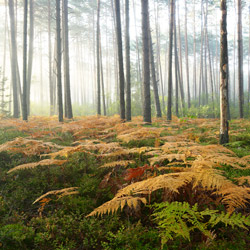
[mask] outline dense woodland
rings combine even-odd
[[[250,76],[250,3],[245,0],[36,0],[0,0],[0,9],[2,20],[0,27],[0,139],[0,249],[78,250],[89,249],[119,250],[136,249],[140,250],[167,249],[236,249],[241,250],[250,248]]]

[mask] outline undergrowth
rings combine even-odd
[[[230,143],[224,147],[217,144],[219,121],[215,119],[194,119],[173,117],[171,124],[163,119],[155,119],[152,125],[145,125],[140,117],[136,117],[129,123],[122,123],[118,117],[93,117],[80,118],[60,124],[55,118],[33,117],[28,123],[13,119],[0,121],[0,246],[4,249],[74,250],[79,249],[145,249],[248,249],[250,242],[249,232],[250,196],[250,159],[249,120],[235,120],[230,122]]]

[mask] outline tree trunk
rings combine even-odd
[[[59,122],[63,122],[63,110],[62,91],[62,85],[61,66],[61,24],[61,12],[60,5],[61,1],[60,0],[56,0],[56,31],[57,49],[57,85],[58,111],[58,116]]]
[[[24,12],[23,31],[23,93],[22,112],[22,116],[24,121],[27,121],[28,119],[27,99],[27,27],[28,9],[28,0],[25,0],[24,3]]]
[[[154,96],[156,112],[157,117],[162,117],[160,104],[158,88],[156,77],[155,70],[154,54],[152,41],[151,32],[149,28],[149,52],[151,71],[152,82],[153,84]]]
[[[101,115],[101,85],[100,80],[101,82],[100,75],[100,0],[98,0],[97,11],[97,30],[96,41],[97,49],[96,47],[97,65],[97,114],[100,115]]]
[[[15,19],[14,8],[14,4],[13,0],[10,0],[8,1],[9,5],[9,12],[10,20],[11,40],[11,73],[12,77],[13,97],[13,116],[14,118],[18,118],[20,114],[19,113],[18,93],[17,86],[18,85],[17,82],[17,53],[16,34]]]
[[[66,105],[65,114],[66,118],[71,119],[73,118],[73,113],[72,108],[71,97],[70,78],[70,68],[69,49],[69,41],[68,22],[68,0],[63,0],[63,29],[64,33],[63,40],[63,45],[64,51],[63,49],[64,61],[64,76],[65,96],[65,101]],[[66,115],[67,113],[67,117]]]
[[[191,105],[190,100],[190,91],[189,74],[189,68],[188,51],[188,47],[187,30],[187,0],[185,0],[185,48],[186,64],[186,69],[187,85],[187,97],[188,107],[189,109]]]
[[[169,32],[169,52],[168,73],[168,97],[167,116],[167,120],[172,120],[172,110],[171,112],[172,104],[172,57],[173,39],[173,32],[174,16],[175,4],[175,0],[170,0],[170,13]]]
[[[104,80],[103,71],[102,53],[101,42],[101,38],[100,40],[100,65],[101,81],[101,85],[102,95],[103,111],[103,115],[106,116],[107,114],[106,109],[105,94]]]
[[[122,42],[122,36],[121,25],[120,6],[120,0],[115,0],[115,5],[116,23],[117,42],[118,53],[119,71],[119,82],[120,100],[120,116],[123,121],[125,118],[125,107],[124,90],[125,80],[124,75],[123,56],[122,47],[123,49]]]
[[[179,117],[179,110],[178,103],[179,95],[178,86],[180,83],[178,85],[178,60],[177,43],[177,36],[176,32],[177,34],[176,23],[176,18],[174,15],[174,47],[175,63],[175,84],[176,82],[175,87],[175,104],[176,116]]]
[[[249,111],[249,107],[250,109],[249,105],[250,99],[250,5],[249,7],[249,36],[248,41],[249,39],[248,52],[248,113]]]
[[[48,55],[49,73],[49,87],[50,105],[50,116],[54,115],[54,108],[53,87],[52,70],[52,53],[51,36],[51,2],[52,1],[48,0]]]
[[[30,95],[31,83],[32,73],[33,57],[33,53],[34,35],[34,0],[30,0],[29,18],[30,22],[29,27],[30,28],[29,33],[29,45],[28,60],[27,79],[27,102],[28,114],[30,114]]]
[[[144,99],[143,106],[143,118],[144,122],[152,123],[151,122],[151,107],[150,86],[150,81],[149,52],[149,9],[148,0],[141,0],[142,12],[142,36],[143,56],[143,95]]]
[[[125,34],[126,42],[125,40],[126,46],[126,120],[129,121],[131,120],[131,82],[130,63],[130,20],[129,11],[130,9],[129,0],[126,0],[125,6],[126,10],[125,9],[126,15],[126,36]]]
[[[243,118],[244,114],[243,108],[244,106],[244,98],[243,79],[243,50],[242,31],[242,12],[241,7],[242,9],[241,0],[238,0],[238,69],[239,75],[238,73],[239,89],[239,110],[240,118]]]
[[[193,31],[193,51],[194,57],[193,72],[193,76],[194,92],[194,98],[196,101],[197,97],[197,89],[196,72],[196,16],[195,18],[196,13],[195,6],[195,1],[197,0],[194,0],[193,9],[193,20],[194,24]]]
[[[229,142],[228,127],[227,108],[228,102],[227,95],[227,91],[228,85],[227,87],[228,71],[228,55],[227,34],[227,9],[226,0],[221,0],[221,9],[222,13],[221,20],[221,42],[220,46],[221,50],[220,61],[220,113],[221,111],[220,118],[220,144],[224,144]]]

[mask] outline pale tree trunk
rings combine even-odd
[[[248,111],[249,113],[249,109],[250,95],[250,5],[249,7],[249,36],[248,40],[249,38],[248,57]]]
[[[50,105],[50,116],[54,115],[54,104],[53,91],[53,87],[52,70],[52,53],[51,36],[51,2],[52,1],[48,0],[48,55],[49,73],[49,87]]]
[[[227,91],[228,85],[227,87],[228,71],[228,55],[227,34],[227,7],[226,0],[221,0],[221,10],[222,14],[221,19],[221,40],[220,45],[221,43],[220,49],[221,47],[220,64],[220,144],[224,144],[229,142],[228,127],[227,106],[228,106]]]
[[[243,118],[244,114],[243,108],[244,106],[244,92],[243,85],[244,87],[243,80],[243,50],[242,31],[242,10],[241,0],[238,0],[238,69],[239,75],[238,73],[239,91],[239,110],[240,118]]]
[[[170,13],[169,32],[169,51],[168,72],[168,97],[167,116],[167,120],[172,120],[172,110],[171,112],[172,104],[172,58],[173,40],[173,34],[174,16],[175,4],[175,0],[171,0],[170,3]]]
[[[116,23],[116,33],[118,53],[119,71],[119,82],[120,100],[120,116],[123,121],[125,118],[125,107],[124,88],[125,82],[124,71],[123,60],[123,56],[122,47],[123,49],[122,42],[122,38],[121,23],[120,6],[120,2],[119,0],[115,0],[115,5]]]
[[[176,32],[177,34],[176,23],[176,18],[174,15],[174,47],[175,63],[175,84],[176,82],[175,87],[175,105],[176,115],[178,118],[179,114],[178,99],[179,99],[178,82],[178,60],[177,43],[177,36]]]
[[[103,67],[102,56],[101,38],[100,36],[100,42],[99,40],[100,44],[100,65],[101,81],[101,85],[102,95],[103,111],[103,115],[105,116],[107,115],[106,108],[105,94],[104,79]]]
[[[187,0],[185,0],[185,48],[186,64],[186,69],[187,85],[187,97],[188,107],[189,109],[191,105],[190,100],[190,91],[189,74],[189,68],[188,51],[188,47],[187,30]]]
[[[143,100],[143,94],[142,79],[141,64],[141,60],[139,46],[138,36],[137,29],[136,14],[136,10],[135,1],[133,0],[134,17],[135,28],[136,36],[136,46],[137,62],[137,82],[141,83],[140,84],[141,94],[141,100]]]
[[[126,52],[126,120],[129,121],[131,120],[131,82],[130,63],[130,17],[129,13],[130,7],[129,0],[126,0],[125,7],[126,11],[126,30],[125,34]]]
[[[156,112],[157,117],[162,117],[160,103],[159,97],[158,86],[156,78],[155,68],[154,55],[153,47],[151,33],[150,28],[149,31],[149,55],[150,59],[151,75],[153,88]]]
[[[100,115],[101,115],[101,86],[100,69],[100,0],[98,0],[97,15],[97,27],[96,44],[97,48],[96,48],[97,66],[97,114]]]
[[[23,90],[22,115],[23,120],[26,121],[28,120],[28,116],[27,101],[27,27],[28,9],[28,0],[25,0],[24,3],[24,13],[23,32]]]
[[[143,118],[144,122],[151,123],[151,107],[150,86],[150,69],[149,65],[150,61],[149,56],[149,9],[148,0],[141,0],[142,12],[142,35],[143,55],[143,95],[144,99],[143,104]]]
[[[193,72],[193,76],[194,92],[194,98],[196,101],[197,97],[197,83],[196,78],[197,80],[196,75],[196,18],[195,1],[197,0],[194,0],[193,9],[193,21],[194,25],[193,30],[193,47],[194,59]]]
[[[63,122],[63,110],[62,91],[62,84],[61,65],[61,10],[60,5],[61,1],[60,0],[56,0],[56,31],[57,49],[57,90],[58,112],[58,116],[59,122]]]
[[[17,53],[16,34],[15,18],[14,9],[14,4],[13,0],[10,0],[8,1],[9,5],[9,12],[10,20],[11,40],[11,73],[12,77],[13,97],[13,116],[14,118],[18,118],[20,114],[19,113],[18,93],[17,87],[18,85],[17,80]]]
[[[27,102],[28,114],[30,114],[30,95],[31,83],[32,73],[33,57],[33,53],[34,35],[34,0],[30,0],[29,15],[29,21],[30,19],[29,28],[29,45],[28,60],[27,79]]]
[[[62,22],[63,28],[63,33],[64,31],[63,39],[64,37],[63,41],[64,69],[64,73],[65,99],[65,105],[66,109],[65,110],[65,114],[66,118],[71,119],[73,118],[73,113],[72,108],[71,97],[70,78],[70,67],[69,48],[69,41],[68,22],[68,0],[63,0],[63,24]]]

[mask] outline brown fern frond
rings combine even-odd
[[[66,188],[58,190],[53,190],[46,193],[36,199],[33,203],[34,204],[45,198],[50,195],[57,195],[58,197],[58,199],[62,197],[67,195],[78,194],[79,192],[77,191],[78,187],[69,187],[71,188]]]
[[[134,140],[140,140],[145,139],[156,138],[160,137],[161,132],[165,129],[163,128],[147,128],[143,127],[138,129],[137,130],[130,133],[119,135],[116,137],[120,140],[127,143]]]
[[[243,177],[235,178],[233,179],[237,180],[239,185],[243,185],[246,181],[249,185],[250,183],[250,176],[241,176]]]
[[[19,170],[29,169],[36,168],[38,166],[46,166],[55,165],[59,166],[62,165],[68,161],[66,160],[60,160],[50,159],[46,159],[38,162],[23,164],[15,167],[9,170],[7,173],[11,173]]]
[[[98,216],[102,216],[102,215],[107,213],[109,214],[111,213],[112,214],[118,211],[119,207],[121,210],[122,211],[126,204],[129,208],[136,210],[141,204],[141,203],[146,204],[146,199],[144,198],[129,196],[125,196],[127,197],[116,197],[100,206],[92,211],[87,217],[98,215]]]
[[[57,156],[69,158],[68,157],[71,155],[76,152],[84,152],[88,154],[94,155],[94,154],[90,152],[85,150],[83,145],[78,145],[80,146],[72,147],[66,147],[61,150],[57,152],[52,153],[44,155],[41,156],[48,156],[53,159],[57,157]]]
[[[232,187],[226,188],[224,187],[220,190],[214,193],[217,195],[221,195],[222,197],[222,203],[226,205],[227,207],[228,212],[231,213],[235,211],[235,209],[245,208],[247,203],[248,204],[249,204],[250,198],[250,188],[239,186],[233,185]]]
[[[219,165],[228,165],[238,169],[250,169],[250,166],[248,162],[241,159],[237,157],[233,157],[225,155],[209,155],[204,158]],[[241,165],[243,165],[246,167],[241,167]]]
[[[0,152],[2,151],[6,151],[14,153],[21,153],[26,156],[37,155],[39,155],[44,153],[48,153],[52,151],[52,149],[60,149],[61,147],[53,143],[49,142],[44,142],[36,140],[25,138],[21,138],[19,137],[12,141],[9,141],[5,143],[0,146]]]
[[[199,156],[199,155],[203,156],[212,155],[216,154],[217,155],[223,154],[231,156],[236,156],[236,154],[232,151],[221,145],[205,145],[207,146],[200,145],[196,145],[198,146],[193,146],[186,148],[179,148],[178,151],[180,153],[184,153],[188,152],[195,156]]]
[[[133,160],[124,160],[122,161],[116,161],[104,164],[105,165],[99,166],[102,168],[113,168],[119,166],[127,167],[129,164],[133,164],[136,162]]]
[[[165,189],[169,189],[172,193],[178,193],[179,188],[184,186],[187,182],[191,182],[194,173],[188,174],[182,178],[178,178],[181,173],[175,174],[177,173],[172,173],[174,174],[168,174],[157,176],[157,177],[138,182],[132,184],[118,191],[116,197],[120,197],[130,195],[148,195],[157,190],[165,188]]]
[[[185,162],[186,160],[186,155],[184,154],[164,154],[159,156],[151,158],[148,159],[150,163],[150,165],[154,165],[156,163],[160,163],[166,160],[169,160],[167,161],[172,162],[174,160],[178,161],[182,161]]]
[[[178,151],[180,154],[181,152],[180,148],[188,149],[188,148],[196,145],[200,145],[199,144],[192,142],[186,142],[180,141],[182,142],[167,142],[160,148],[166,153],[172,153],[176,151]]]

